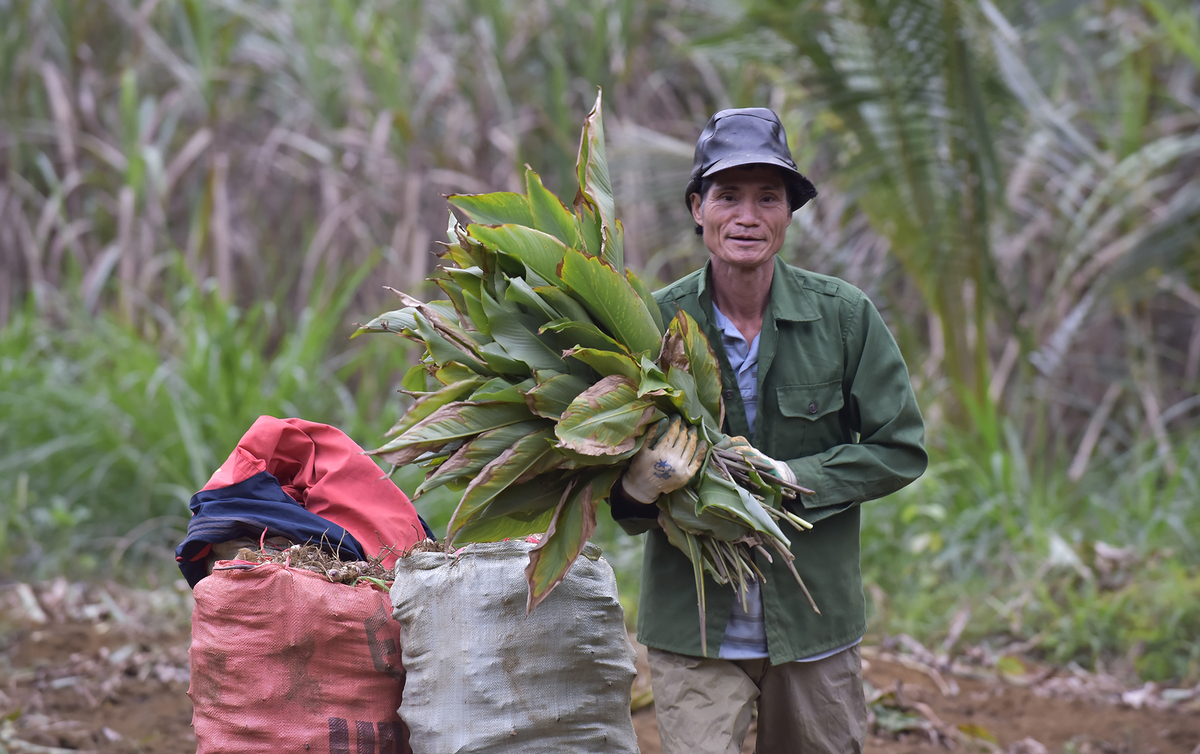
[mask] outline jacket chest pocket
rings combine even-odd
[[[820,383],[796,385],[783,385],[776,388],[776,400],[781,417],[779,439],[780,444],[775,451],[784,453],[782,457],[798,457],[797,450],[803,450],[803,455],[815,453],[841,441],[840,423],[838,415],[844,404],[841,380]]]

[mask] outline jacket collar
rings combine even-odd
[[[768,307],[771,315],[776,321],[783,320],[797,322],[815,321],[822,318],[819,310],[812,300],[813,292],[805,289],[803,272],[788,267],[777,254],[774,258],[774,269]],[[712,310],[712,299],[710,287],[711,261],[708,261],[698,281],[698,294],[702,310],[707,318]]]
[[[805,289],[803,272],[796,274],[796,270],[790,268],[776,255],[774,262],[774,270],[770,295],[770,304],[775,319],[797,322],[815,321],[822,318],[819,310],[812,300],[813,292]]]

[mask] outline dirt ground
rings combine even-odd
[[[126,590],[114,585],[89,586],[60,579],[43,585],[0,584],[0,754],[58,754],[82,750],[112,754],[192,754],[196,749],[188,695],[189,593],[178,585],[153,591]],[[950,751],[1028,754],[1200,754],[1200,687],[1175,688],[1086,673],[1077,668],[1044,666],[1025,658],[968,648],[938,658],[906,636],[865,644],[863,651],[872,730],[865,750],[870,754],[927,754]],[[643,754],[660,753],[652,705],[636,711],[633,719]],[[635,699],[646,696],[648,681],[640,675],[634,690]],[[753,751],[753,736],[742,751]]]

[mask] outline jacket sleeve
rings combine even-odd
[[[627,496],[619,480],[611,489],[609,500],[610,511],[613,518],[616,522],[627,534],[638,535],[659,526],[658,521],[658,504],[644,504]]]
[[[786,461],[803,483],[817,492],[813,496],[805,495],[797,507],[807,520],[816,521],[842,511],[855,504],[878,498],[900,489],[918,478],[927,467],[928,459],[924,446],[924,425],[900,350],[875,307],[865,295],[852,304],[843,329],[844,364],[843,389],[847,419],[858,441],[834,446],[817,454]]]

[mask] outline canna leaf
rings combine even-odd
[[[630,357],[623,354],[607,350],[601,350],[590,348],[573,348],[564,352],[563,357],[576,359],[597,371],[603,377],[618,375],[633,381],[640,381],[642,373],[637,363]]]
[[[525,394],[525,400],[530,411],[538,416],[558,420],[574,399],[588,388],[588,383],[573,375],[559,373],[540,383]]]
[[[581,324],[590,324],[594,326],[593,320],[585,308],[568,293],[560,288],[552,286],[536,286],[533,290],[558,313],[558,318],[568,319]]]
[[[478,376],[472,376],[471,378],[453,383],[433,392],[421,396],[411,405],[399,421],[386,433],[384,437],[390,437],[403,433],[431,415],[436,411],[446,405],[462,398],[485,382],[485,378]]]
[[[558,335],[560,342],[569,343],[568,349],[581,347],[596,350],[609,351],[627,356],[631,355],[626,347],[606,334],[593,324],[563,318],[551,321],[542,326],[539,332],[543,333],[548,332]]]
[[[642,280],[630,270],[625,270],[625,276],[630,285],[633,289],[643,301],[656,325],[660,334],[664,333],[666,329],[662,316],[660,308],[654,299],[652,293]]]
[[[596,100],[584,123],[577,160],[577,173],[581,195],[598,213],[603,234],[607,236],[603,255],[604,261],[617,269],[625,269],[622,242],[623,233],[615,216],[615,205],[605,152],[603,123],[601,117],[602,93],[598,92]]]
[[[527,167],[525,176],[526,180],[528,203],[532,216],[531,225],[537,229],[555,236],[567,246],[575,248],[579,247],[580,241],[575,217],[553,193],[546,189],[537,173]]]
[[[394,293],[415,304],[418,308],[418,312],[428,317],[432,322],[440,327],[452,327],[458,330],[462,330],[457,324],[459,316],[453,302],[444,300],[435,300],[424,303],[399,291],[392,289]]]
[[[636,398],[636,383],[622,376],[610,376],[604,378],[577,396],[563,413],[554,430],[560,446],[586,456],[617,456],[632,450],[645,425],[662,416],[650,401]]]
[[[425,331],[421,327],[423,321],[432,328],[435,332],[455,346],[469,353],[473,353],[475,342],[465,329],[458,324],[459,316],[451,301],[433,301],[425,303],[397,289],[388,288],[410,308],[414,309],[414,318],[418,329],[424,338]]]
[[[533,418],[524,404],[497,402],[484,402],[478,403],[456,402],[442,407],[394,440],[375,450],[368,451],[368,455],[377,455],[393,465],[400,466],[410,463],[425,452],[442,448],[453,441],[471,438],[482,432]]]
[[[562,356],[551,349],[533,332],[528,329],[522,321],[525,317],[521,316],[512,305],[502,306],[485,291],[482,291],[482,303],[484,311],[489,320],[492,338],[504,348],[509,357],[519,360],[528,365],[527,374],[538,369],[564,369]]]
[[[474,478],[488,464],[527,435],[533,434],[550,426],[548,422],[541,420],[531,420],[508,425],[481,433],[462,446],[432,472],[418,487],[413,496],[415,498],[430,490],[456,480]]]
[[[566,464],[570,464],[570,468],[577,468],[620,465],[633,457],[642,446],[645,438],[645,433],[635,438],[634,443],[628,450],[611,455],[585,455],[566,447],[556,446],[556,450]],[[658,413],[655,417],[660,417],[664,414]]]
[[[563,463],[556,453],[549,453],[542,456],[520,476],[498,492],[485,506],[470,517],[459,530],[457,540],[462,541],[492,541],[546,531],[553,513],[569,483],[566,479],[540,476]]]
[[[522,277],[508,278],[509,285],[504,294],[505,300],[525,306],[531,314],[538,316],[543,323],[547,321],[556,320],[562,316]]]
[[[462,364],[454,362],[449,362],[433,370],[433,375],[437,381],[444,385],[448,385],[459,381],[471,379],[478,376],[474,371]]]
[[[415,310],[410,306],[403,309],[387,312],[376,317],[364,325],[359,325],[357,330],[352,334],[351,339],[365,333],[382,332],[388,332],[400,334],[403,330],[416,330]]]
[[[428,472],[416,495],[441,486],[465,492],[451,522],[450,541],[486,541],[547,529],[526,570],[530,611],[558,584],[595,528],[595,511],[630,458],[646,440],[646,425],[665,415],[682,414],[711,444],[723,419],[719,364],[699,325],[682,311],[667,323],[647,286],[623,265],[623,228],[617,219],[605,157],[599,97],[585,122],[576,166],[579,185],[572,212],[546,188],[534,170],[525,171],[525,194],[454,195],[449,203],[472,223],[459,223],[452,212],[440,268],[432,279],[450,300],[425,303],[397,291],[406,308],[378,317],[358,332],[393,332],[425,344],[427,355],[405,374],[403,384],[419,397],[395,428],[401,435],[371,453],[399,465],[413,461]],[[707,653],[704,574],[744,592],[748,579],[762,577],[745,544],[757,544],[779,552],[803,588],[776,519],[798,523],[796,516],[775,509],[783,502],[777,480],[710,455],[701,473],[686,486],[661,500],[659,521],[669,540],[693,561],[703,641],[702,652]],[[424,393],[429,373],[445,387]]]
[[[448,525],[447,538],[451,543],[455,542],[461,528],[477,514],[500,492],[520,477],[545,454],[553,452],[550,442],[553,437],[553,428],[547,427],[534,433],[525,435],[486,464],[469,484]]]
[[[463,288],[462,295],[464,303],[464,310],[469,321],[473,324],[477,331],[486,336],[491,338],[491,332],[490,321],[484,309],[479,295]]]
[[[648,352],[654,360],[658,357],[661,344],[661,334],[645,304],[623,276],[606,263],[597,258],[587,256],[575,250],[568,250],[560,266],[561,278],[573,295],[579,300],[598,323],[616,340],[624,344],[631,353]]]
[[[413,392],[420,392],[426,390],[427,380],[429,373],[429,366],[423,362],[419,362],[408,369],[401,381],[401,389]]]
[[[501,256],[523,264],[527,269],[535,273],[549,283],[558,285],[559,278],[557,271],[559,265],[568,249],[561,241],[553,236],[530,227],[512,224],[494,226],[472,225],[467,228],[470,235],[495,251]]]
[[[680,395],[680,391],[668,382],[665,376],[657,366],[643,357],[642,362],[642,374],[637,393],[639,398],[647,395],[656,396],[665,396],[669,399],[677,399]]]
[[[672,365],[667,372],[667,382],[678,392],[673,394],[667,394],[671,401],[691,424],[698,425],[704,422],[713,427],[719,426],[700,400],[695,381],[691,374]]]
[[[460,529],[458,538],[459,542],[489,542],[526,537],[532,534],[545,532],[552,523],[555,507],[562,492],[552,488],[539,497],[523,491],[523,486],[514,486],[503,491],[518,490],[522,496],[521,504],[516,511],[508,515],[492,515],[490,505],[479,515],[473,518]],[[540,507],[548,501],[548,507]]]
[[[480,356],[486,364],[494,373],[512,375],[517,377],[529,374],[529,366],[522,361],[511,357],[499,343],[493,342],[479,347]]]
[[[602,220],[591,204],[580,194],[576,199],[576,209],[577,225],[582,245],[581,250],[590,256],[601,257],[603,250],[603,235]]]
[[[455,232],[459,242],[446,245],[444,253],[438,254],[439,258],[448,258],[456,264],[461,269],[479,268],[485,275],[491,273],[496,267],[496,254],[474,239],[470,238],[463,226],[455,226]]]
[[[596,510],[600,501],[607,498],[620,473],[620,469],[606,468],[568,488],[558,505],[551,524],[539,543],[530,551],[526,574],[528,585],[527,613],[537,606],[562,580],[596,528]]]
[[[730,542],[737,540],[746,534],[746,526],[742,521],[736,520],[719,506],[711,506],[701,511],[697,511],[697,497],[695,492],[687,486],[664,496],[665,501],[659,503],[683,531],[696,535],[707,535],[715,539]]]
[[[695,382],[698,400],[716,421],[716,426],[722,426],[724,415],[720,369],[720,365],[716,355],[698,323],[686,312],[680,309],[669,325],[663,349],[675,349],[666,343],[677,341],[687,365],[686,369]]]
[[[533,226],[533,217],[527,197],[513,192],[495,192],[486,194],[455,194],[447,197],[448,203],[464,212],[472,222],[487,225],[517,224],[528,226]]]
[[[723,478],[710,468],[706,467],[695,490],[697,497],[697,513],[703,513],[708,507],[716,507],[724,510],[751,523],[753,529],[770,534],[786,546],[790,546],[790,542],[771,516],[765,511],[760,503],[746,490],[733,482]]]
[[[514,384],[503,378],[495,378],[479,386],[467,399],[472,402],[489,401],[518,402],[524,402],[524,392],[536,385],[533,378]]]
[[[446,277],[433,278],[433,281],[447,296],[452,303],[456,312],[464,310],[463,291],[461,284],[452,278]]]
[[[451,341],[438,332],[424,317],[417,315],[418,332],[430,355],[436,363],[445,365],[452,362],[456,362],[465,366],[477,374],[492,377],[497,373],[491,368],[477,359],[470,346]]]

